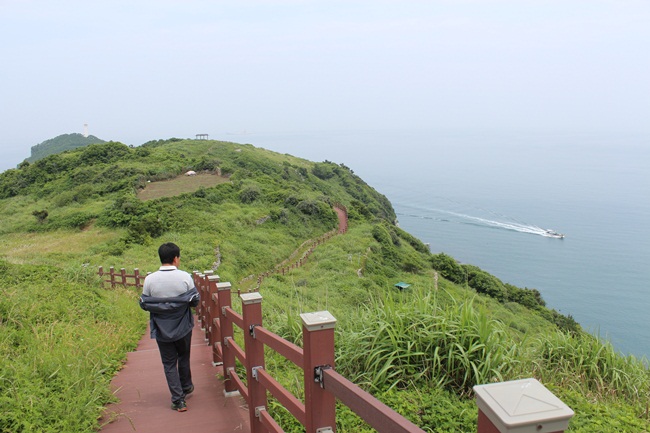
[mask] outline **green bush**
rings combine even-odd
[[[507,294],[506,289],[502,282],[497,278],[488,273],[483,271],[477,267],[469,265],[465,265],[464,267],[468,272],[468,285],[479,293],[487,295],[501,302],[507,301]]]
[[[332,163],[325,162],[323,163],[316,163],[312,169],[312,173],[317,177],[323,180],[329,179],[335,176],[335,170],[336,165]]]
[[[452,257],[444,253],[439,253],[431,257],[431,260],[433,268],[440,272],[441,275],[447,279],[457,284],[465,284],[468,280],[468,274],[467,270]]]
[[[32,212],[32,215],[37,218],[37,222],[41,224],[44,223],[47,218],[49,214],[47,210],[43,209],[44,210],[36,210]]]
[[[256,184],[248,184],[242,188],[241,192],[239,197],[242,203],[247,204],[253,203],[255,201],[260,197],[261,193],[259,186]]]
[[[129,147],[121,143],[113,142],[106,142],[108,143],[96,144],[92,144],[82,148],[81,154],[79,156],[79,165],[90,166],[97,164],[105,164],[120,160],[129,155],[132,151]]]
[[[129,194],[126,194],[119,197],[101,213],[98,219],[98,224],[109,227],[127,227],[133,218],[142,214],[144,210],[144,206],[142,202],[134,196]]]

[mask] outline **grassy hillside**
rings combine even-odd
[[[216,268],[222,279],[242,288],[248,278],[274,268],[305,242],[333,229],[338,221],[331,204],[338,202],[349,208],[349,231],[318,247],[304,266],[287,274],[267,277],[260,288],[264,298],[265,326],[288,339],[301,343],[299,313],[328,309],[337,319],[337,369],[427,430],[438,432],[474,432],[477,415],[471,389],[473,384],[535,376],[575,410],[571,432],[650,432],[647,409],[649,385],[648,371],[639,360],[617,356],[613,348],[584,333],[573,320],[545,307],[540,292],[511,286],[473,266],[461,265],[445,254],[432,255],[421,242],[394,225],[395,215],[389,201],[342,164],[327,162],[316,163],[243,144],[173,139],[153,141],[135,149],[118,143],[94,144],[40,160],[0,174],[0,239],[4,247],[0,261],[0,357],[6,360],[0,366],[0,432],[65,431],[94,431],[103,404],[110,400],[109,381],[127,352],[141,337],[148,316],[138,308],[133,290],[101,290],[95,274],[98,265],[155,270],[158,266],[156,248],[161,242],[172,241],[181,245],[184,269]],[[297,395],[301,374],[273,357],[266,367]],[[339,431],[358,432],[368,428],[344,407],[337,416]],[[270,408],[287,431],[300,431],[298,424],[272,401]],[[402,293],[392,286],[400,280],[412,285]],[[199,172],[200,176],[182,176],[188,169]]]

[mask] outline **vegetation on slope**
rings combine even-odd
[[[48,156],[61,153],[65,151],[74,149],[96,143],[102,143],[106,142],[92,135],[87,136],[77,133],[70,134],[64,134],[48,140],[31,147],[31,155],[25,162],[32,163]]]
[[[170,139],[153,141],[134,149],[119,143],[95,144],[46,158],[0,174],[0,235],[4,248],[0,271],[0,357],[11,360],[0,365],[0,431],[92,431],[103,404],[111,400],[108,384],[120,361],[140,337],[147,318],[136,305],[133,290],[100,290],[94,273],[99,265],[154,270],[158,265],[155,251],[158,243],[169,240],[181,244],[185,269],[209,269],[217,266],[221,279],[236,282],[274,268],[302,244],[336,227],[337,219],[330,206],[337,201],[349,207],[350,229],[345,236],[337,236],[317,248],[304,266],[289,273],[272,275],[263,282],[265,326],[289,340],[301,343],[299,312],[329,310],[337,319],[337,369],[430,432],[475,431],[476,411],[471,389],[473,384],[535,376],[575,410],[571,432],[647,431],[648,371],[640,361],[619,356],[612,347],[584,333],[573,320],[545,307],[539,292],[506,284],[474,266],[461,265],[445,254],[432,255],[420,241],[392,224],[396,216],[389,202],[342,164],[311,162],[247,145],[223,142]],[[149,184],[177,178],[189,169],[220,178],[216,185],[178,193],[168,181],[170,196],[143,201],[137,195]],[[298,396],[301,373],[272,356],[266,367]],[[364,431],[368,428],[345,407],[338,412],[339,431]],[[301,427],[273,400],[270,408],[287,431],[301,431]],[[59,421],[46,417],[54,404],[74,408],[55,411]],[[409,281],[411,288],[401,293],[392,286],[398,281]]]

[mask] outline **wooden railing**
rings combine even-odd
[[[213,362],[217,365],[222,364],[225,378],[225,393],[238,392],[248,403],[251,433],[284,432],[267,411],[267,392],[280,402],[305,428],[307,432],[320,433],[335,432],[335,402],[337,398],[379,432],[424,432],[420,428],[336,372],[334,361],[334,332],[336,320],[328,311],[301,314],[303,325],[303,349],[262,327],[262,295],[258,292],[240,293],[242,314],[237,313],[232,307],[230,282],[220,282],[219,277],[210,271],[193,273],[195,284],[201,295],[201,301],[197,309],[197,315],[206,334],[206,340],[213,350]],[[265,347],[273,350],[303,370],[304,388],[304,402],[293,395],[265,370]],[[237,327],[243,333],[244,348],[235,341],[233,332]],[[240,377],[236,367],[237,360],[244,367],[246,378]]]
[[[113,266],[110,267],[108,272],[104,271],[103,267],[99,266],[98,274],[102,280],[102,287],[104,287],[106,283],[110,284],[111,289],[117,286],[141,288],[147,274],[140,274],[139,269],[135,268],[133,274],[126,274],[125,268],[120,269],[119,273],[116,273]]]

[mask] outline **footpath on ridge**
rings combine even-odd
[[[246,433],[250,431],[247,404],[240,395],[224,396],[223,373],[221,366],[212,366],[212,349],[206,344],[203,331],[196,319],[192,336],[192,380],[194,384],[194,392],[187,397],[187,412],[178,412],[171,410],[171,400],[156,341],[149,337],[149,328],[142,338],[136,350],[128,354],[126,362],[111,383],[114,395],[121,401],[107,406],[101,421],[104,425],[101,429],[101,433],[125,433],[129,432],[148,433],[170,432],[215,433],[235,432]]]
[[[244,399],[238,395],[225,397],[224,391],[222,367],[212,365],[212,349],[206,342],[204,333],[196,319],[192,337],[191,364],[192,374],[195,390],[187,399],[188,411],[181,413],[171,410],[170,394],[166,382],[156,341],[150,338],[149,330],[144,334],[135,351],[128,353],[126,362],[111,383],[111,387],[119,402],[107,406],[101,421],[101,433],[156,433],[168,431],[202,433],[250,432],[248,407]],[[347,212],[343,206],[334,206],[339,221],[338,228],[314,240],[307,241],[286,260],[276,267],[274,271],[263,274],[258,278],[258,288],[264,276],[302,265],[315,247],[335,235],[345,233],[348,227]],[[296,260],[301,251],[303,256]]]

